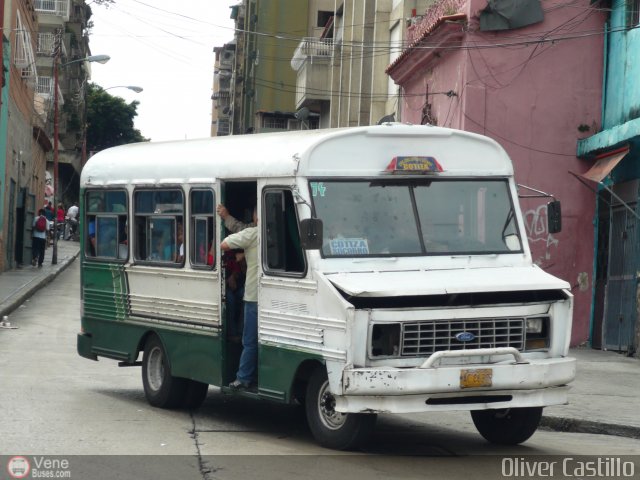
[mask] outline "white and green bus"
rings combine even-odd
[[[117,360],[121,366],[141,365],[144,390],[150,404],[165,408],[198,408],[211,384],[225,393],[285,403],[303,402],[311,431],[321,445],[341,449],[357,447],[372,430],[377,413],[469,411],[478,430],[490,442],[513,445],[527,440],[538,427],[543,406],[567,403],[567,384],[575,377],[575,360],[568,357],[573,299],[568,285],[532,264],[510,158],[494,140],[478,135],[434,126],[388,125],[224,137],[187,141],[136,144],[108,149],[92,157],[83,170],[81,180],[82,251],[81,256],[82,319],[77,346],[80,356],[96,360],[101,357]],[[259,217],[258,378],[256,387],[236,392],[224,387],[235,379],[241,348],[226,305],[226,269],[221,260],[220,242],[227,234],[215,205],[224,204],[235,218],[249,222],[255,205]],[[556,207],[548,212],[553,228],[560,226]]]

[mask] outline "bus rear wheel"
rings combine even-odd
[[[148,402],[153,406],[161,408],[175,408],[182,405],[187,385],[187,380],[182,378],[172,376],[165,349],[159,338],[155,334],[147,340],[144,350],[142,366],[142,377],[145,394]]]
[[[324,447],[341,450],[354,449],[362,445],[372,432],[375,425],[376,414],[368,414],[340,413],[335,410],[335,399],[329,388],[329,381],[324,368],[317,368],[309,380],[305,400],[305,405],[307,420],[311,431],[317,442]]]
[[[539,425],[542,414],[542,407],[527,407],[525,408],[515,408],[495,410],[477,410],[471,411],[472,419],[477,429],[482,436],[491,443],[505,445],[514,445],[519,444],[529,439],[534,433]]]

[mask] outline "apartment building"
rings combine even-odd
[[[46,125],[35,109],[35,92],[38,78],[35,62],[37,19],[33,0],[4,1],[3,30],[3,60],[5,73],[0,120],[0,245],[0,270],[6,270],[30,261],[31,253],[31,226],[34,213],[42,206],[44,199],[46,153],[51,150],[51,144],[46,132]]]
[[[307,2],[286,1],[244,0],[232,8],[231,18],[235,20],[236,34],[233,42],[217,48],[216,53],[227,58],[228,64],[214,68],[219,83],[214,80],[213,106],[218,135],[227,134],[226,123],[230,124],[229,131],[234,134],[284,130],[367,125],[399,118],[401,105],[397,87],[384,70],[401,53],[407,27],[421,20],[417,12],[424,12],[431,0],[311,0]]]
[[[59,103],[60,147],[60,198],[72,199],[77,197],[85,124],[84,87],[90,71],[80,62],[59,68],[59,89],[54,93],[53,65],[55,48],[59,44],[61,65],[88,55],[87,21],[91,11],[82,0],[4,0],[2,14],[2,61],[4,70],[0,109],[0,271],[18,267],[30,261],[32,218],[47,199],[53,199],[52,171],[53,95],[57,95]]]
[[[57,198],[67,204],[76,199],[79,192],[79,175],[83,161],[86,132],[86,84],[90,77],[90,63],[77,61],[90,55],[89,42],[86,30],[91,13],[90,7],[81,0],[35,0],[35,7],[38,17],[38,43],[36,61],[38,72],[37,99],[37,108],[46,121],[51,137],[53,132],[53,91],[54,87],[53,66],[55,48],[59,46],[58,92],[59,114],[58,118],[59,144],[59,182],[60,194]],[[53,172],[53,159],[51,155],[48,167],[49,173]]]
[[[385,72],[386,67],[395,60],[402,50],[407,27],[419,21],[418,12],[424,12],[431,2],[424,0],[346,0],[317,1],[311,3],[317,13],[318,23],[308,22],[308,36],[301,40],[291,60],[291,66],[296,72],[296,110],[305,109],[318,114],[320,128],[368,125],[399,118],[401,103],[399,99],[398,88]],[[320,19],[327,20],[320,28]]]

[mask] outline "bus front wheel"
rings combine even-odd
[[[376,414],[358,414],[350,413],[346,414],[335,411],[335,399],[329,388],[329,381],[324,368],[317,368],[309,380],[305,400],[305,406],[308,424],[313,435],[319,444],[325,447],[342,450],[358,448],[369,436],[375,426]]]
[[[148,402],[153,406],[163,408],[175,408],[181,406],[184,396],[185,389],[187,386],[185,379],[172,376],[166,353],[163,344],[157,336],[153,335],[147,340],[144,350],[142,366],[142,377],[145,394]]]
[[[534,433],[539,425],[542,414],[542,407],[528,407],[521,408],[478,410],[471,411],[472,419],[477,429],[482,436],[491,443],[505,445],[517,445],[529,439]]]

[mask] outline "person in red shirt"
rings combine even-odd
[[[60,203],[58,204],[57,213],[57,222],[60,223],[64,223],[65,219],[65,211],[64,207],[62,203]]]

